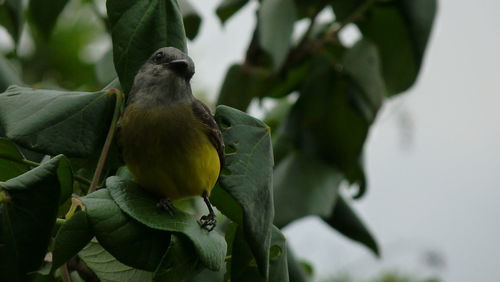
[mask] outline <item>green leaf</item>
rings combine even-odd
[[[88,215],[93,232],[101,245],[117,259],[122,263],[140,269],[150,271],[154,271],[157,267],[166,251],[170,240],[170,233],[149,228],[137,222],[121,211],[119,206],[112,199],[107,189],[102,189],[81,199],[85,206],[85,210]]]
[[[96,241],[92,240],[88,245],[79,252],[79,256],[86,264],[99,278],[103,282],[121,282],[152,281],[153,273],[133,268],[125,265],[119,262]]]
[[[297,16],[295,4],[293,0],[264,0],[258,12],[258,28],[259,42],[262,47],[273,59],[273,64],[276,70],[281,65],[286,57],[291,44],[291,37]]]
[[[294,254],[292,249],[288,249],[287,252],[287,262],[289,273],[290,281],[293,282],[307,282],[311,280],[312,273],[312,269],[310,269],[310,271],[304,266],[302,262],[298,261]]]
[[[378,245],[375,239],[362,221],[357,215],[347,202],[342,196],[339,196],[337,203],[332,213],[329,217],[324,217],[323,220],[338,231],[349,238],[363,244],[371,250],[376,256],[380,256]]]
[[[57,170],[57,174],[61,189],[61,193],[59,203],[61,205],[67,201],[71,196],[73,192],[73,173],[70,161],[64,156],[60,156],[60,160],[58,164]]]
[[[223,0],[219,5],[216,10],[216,13],[219,18],[219,19],[223,24],[243,7],[248,3],[248,0]]]
[[[380,59],[375,45],[368,40],[364,39],[359,41],[351,48],[346,51],[343,60],[344,71],[350,76],[360,91],[354,91],[355,94],[360,94],[354,96],[356,103],[365,116],[368,121],[373,122],[377,113],[381,106],[386,94],[384,81],[382,77]]]
[[[89,221],[85,212],[78,211],[68,220],[62,225],[56,235],[55,239],[54,248],[52,252],[53,256],[52,267],[52,271],[54,271],[63,264],[76,255],[90,242],[94,235],[91,228]]]
[[[23,23],[23,12],[22,1],[16,0],[5,0],[0,3],[0,25],[3,25],[13,38],[14,42],[18,42],[21,34]]]
[[[335,16],[335,20],[338,22],[342,22],[344,21],[354,14],[360,9],[362,5],[369,5],[374,1],[356,0],[334,0],[336,1],[331,1],[331,5],[334,11]]]
[[[197,35],[198,34],[202,19],[196,10],[188,0],[179,0],[180,8],[180,9],[182,13],[185,30],[187,38],[191,40],[193,40]]]
[[[225,106],[218,106],[216,111],[215,118],[222,131],[225,145],[225,165],[219,180],[220,186],[240,204],[243,210],[243,222],[239,223],[243,225],[246,240],[256,260],[262,275],[267,277],[272,224],[274,213],[272,190],[272,177],[273,157],[269,127],[262,122],[238,110]],[[224,210],[223,206],[220,210]]]
[[[383,74],[389,95],[394,95],[406,90],[413,85],[419,73],[427,43],[433,23],[436,11],[436,0],[421,0],[417,1],[409,0],[400,0],[396,1],[376,3],[358,25],[364,37],[372,40],[377,46],[380,52],[382,64]]]
[[[17,72],[8,60],[1,54],[0,55],[0,92],[2,92],[6,89],[11,85],[17,84],[18,85],[22,84],[22,82]]]
[[[360,183],[359,196],[364,192],[365,182],[363,172],[359,162],[370,123],[355,102],[356,97],[361,97],[360,88],[351,77],[345,74],[339,73],[329,57],[319,53],[313,60],[314,64],[301,90],[301,95],[293,107],[286,122],[283,138],[291,140],[296,149],[306,154],[320,159],[336,167],[352,182]]]
[[[108,129],[113,113],[116,97],[107,91],[87,92],[77,92],[46,90],[38,90],[16,86],[12,86],[5,92],[0,94],[0,134],[22,146],[38,152],[51,155],[62,154],[71,157],[87,157],[99,151]]]
[[[15,144],[6,139],[0,138],[0,181],[5,181],[12,178],[16,177],[28,171],[30,167],[27,165],[19,162],[24,159],[23,155],[19,151]]]
[[[113,60],[113,55],[112,48],[109,48],[104,54],[101,58],[95,65],[95,72],[97,80],[102,84],[107,84],[112,83],[115,78],[116,80],[116,85],[112,85],[111,87],[105,87],[105,89],[114,88],[120,88]]]
[[[315,158],[303,154],[299,152],[291,152],[276,168],[274,172],[274,194],[276,209],[276,213],[274,222],[278,226],[282,227],[294,220],[309,215],[314,215],[327,216],[331,213],[336,202],[339,184],[343,178],[341,174],[332,167]]]
[[[174,282],[181,281],[185,281],[191,277],[192,277],[202,269],[200,261],[192,244],[189,240],[181,235],[172,235],[172,239],[169,248],[157,269],[153,278],[153,281],[157,281],[166,282],[170,281]]]
[[[147,59],[151,56],[153,52],[162,47],[170,46],[175,47],[186,53],[187,51],[182,15],[178,4],[176,0],[155,0],[147,1],[125,0],[108,0],[106,4],[112,32],[114,63],[122,86],[125,93],[128,93],[131,87],[135,76],[138,70]]]
[[[34,24],[38,31],[42,34],[45,39],[49,38],[60,14],[68,2],[68,0],[54,0],[50,1],[50,5],[44,1],[29,1],[28,11]]]
[[[240,110],[245,111],[253,98],[261,95],[262,87],[268,75],[267,71],[260,69],[253,69],[237,64],[233,64],[228,70],[223,83],[219,94],[217,104],[225,105],[236,108]]]
[[[47,249],[51,233],[55,222],[60,196],[60,185],[57,175],[57,169],[62,156],[58,156],[27,172],[17,177],[0,184],[0,281],[25,281],[28,277],[28,273],[36,271],[41,265]]]
[[[212,270],[217,270],[221,268],[224,262],[227,247],[223,237],[215,231],[209,232],[201,227],[197,220],[192,216],[177,209],[172,216],[157,205],[159,199],[153,197],[135,184],[134,182],[116,177],[111,177],[107,179],[106,184],[113,199],[121,209],[123,211],[134,219],[151,228],[161,230],[181,233],[188,237],[194,245],[201,262],[208,268]]]
[[[238,227],[233,240],[230,266],[231,274],[231,281],[238,281],[242,282],[249,281],[270,281],[277,282],[284,281],[288,282],[289,280],[288,274],[287,253],[286,239],[285,238],[278,228],[273,226],[272,233],[272,237],[270,246],[269,267],[269,277],[267,280],[259,274],[259,270],[257,268],[256,262],[248,245],[244,238],[244,234],[242,228]]]

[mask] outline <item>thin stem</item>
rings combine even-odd
[[[116,94],[116,101],[112,120],[111,125],[101,152],[93,178],[89,188],[88,193],[89,194],[95,191],[99,182],[101,177],[102,171],[106,162],[109,151],[114,135],[115,135],[117,122],[120,116],[122,103],[123,105],[124,96],[122,92],[115,88],[107,90],[108,94]]]
[[[40,166],[40,163],[25,159],[18,159],[5,154],[0,153],[0,158],[21,164],[35,167]],[[92,183],[87,179],[77,175],[74,175],[73,178],[77,181],[84,184],[89,185]]]
[[[67,263],[65,263],[61,266],[62,274],[62,278],[64,282],[73,282],[73,281],[69,272],[69,271]]]

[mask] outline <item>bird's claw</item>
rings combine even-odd
[[[214,214],[209,214],[201,217],[200,221],[201,223],[201,227],[205,229],[210,232],[211,231],[215,228],[216,224],[216,219]]]
[[[173,216],[175,208],[173,204],[170,199],[166,198],[161,198],[157,204],[157,207],[160,208],[161,208],[167,212],[170,216]]]

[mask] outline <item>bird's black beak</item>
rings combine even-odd
[[[178,59],[180,60],[174,60],[167,63],[164,65],[174,70],[181,71],[179,72],[184,72],[188,67],[188,61],[183,59]]]

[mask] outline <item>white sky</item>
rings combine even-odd
[[[500,96],[498,92],[500,77],[500,2],[492,0],[469,1],[463,0],[440,0],[437,20],[420,78],[414,88],[404,95],[386,103],[370,133],[366,148],[366,164],[370,186],[367,196],[354,204],[382,244],[383,260],[377,261],[362,247],[345,239],[313,218],[308,218],[290,226],[285,233],[298,256],[312,262],[319,278],[345,271],[357,277],[365,277],[382,269],[398,268],[423,275],[436,274],[445,281],[499,281],[500,277],[500,127]],[[198,64],[194,87],[215,94],[230,63],[241,61],[253,28],[255,3],[233,18],[222,29],[213,12],[218,1],[196,1],[197,6],[204,17],[202,34],[190,47],[190,54]],[[445,267],[433,268],[425,265],[424,258],[429,250],[437,252],[445,261]]]

